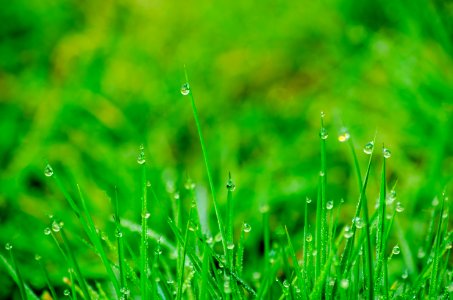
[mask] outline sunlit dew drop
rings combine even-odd
[[[391,151],[389,149],[385,148],[383,150],[383,154],[384,158],[390,158],[391,156]]]
[[[319,135],[321,139],[326,140],[328,137],[328,133],[327,131],[323,126],[320,131]]]
[[[151,218],[150,217],[150,212],[146,211],[141,214],[142,218],[147,219]]]
[[[187,190],[191,190],[195,189],[195,185],[196,186],[194,182],[189,178],[185,181],[184,186],[184,188]]]
[[[190,231],[194,232],[198,230],[198,225],[191,221],[189,224],[189,228],[188,226],[189,231]]]
[[[224,291],[226,294],[230,294],[231,293],[231,289],[229,280],[225,280],[224,283]]]
[[[39,254],[35,254],[35,259],[36,261],[40,261],[42,258]]]
[[[346,289],[348,289],[349,285],[349,280],[344,278],[344,279],[341,280],[340,284],[341,288]]]
[[[341,142],[347,142],[345,141],[349,140],[350,136],[349,131],[348,133],[347,129],[342,129],[340,132],[339,136],[338,137],[338,141]]]
[[[187,96],[190,92],[190,88],[189,83],[184,83],[183,85],[182,83],[181,89],[180,91],[183,96]]]
[[[44,169],[44,175],[48,177],[51,177],[54,173],[53,168],[49,165],[51,164],[47,164]]]
[[[212,236],[208,236],[206,239],[206,243],[208,244],[212,244],[213,242],[213,237]]]
[[[65,289],[64,292],[64,296],[68,296],[66,297],[70,296],[70,293],[69,289]]]
[[[306,203],[309,204],[312,202],[312,199],[308,197],[306,197]]]
[[[227,245],[227,249],[232,250],[233,250],[235,246],[234,243],[228,243]]]
[[[392,250],[393,255],[397,255],[400,254],[400,247],[397,245],[395,245]]]
[[[122,231],[120,229],[116,229],[115,234],[115,235],[117,238],[121,238],[123,235]]]
[[[407,279],[408,277],[408,271],[406,268],[401,276],[403,280],[404,279]]]
[[[246,223],[244,223],[243,226],[243,230],[245,233],[249,233],[250,232],[252,228],[250,224]]]
[[[432,206],[438,206],[439,205],[439,201],[437,197],[437,195],[432,201]]]
[[[321,118],[324,118],[325,116],[325,112],[321,111],[320,114]]]
[[[311,233],[308,233],[306,237],[306,241],[310,243],[311,242],[313,238]]]
[[[217,233],[214,238],[215,242],[218,243],[222,241],[222,238],[221,233]]]
[[[320,171],[319,174],[319,176],[323,177],[324,175],[325,177],[325,173],[322,171]]]
[[[146,185],[148,188],[151,187],[151,182],[148,180],[146,184]]]
[[[400,213],[404,211],[404,208],[402,204],[400,203],[402,202],[398,202],[397,201],[396,206],[395,208],[396,212]]]
[[[180,193],[179,192],[175,192],[173,196],[175,200],[179,200],[180,198]]]
[[[369,155],[373,152],[374,144],[374,143],[375,142],[371,141],[369,142],[365,145],[363,150],[365,154]]]
[[[44,234],[46,235],[50,235],[51,233],[51,229],[48,227],[47,226],[44,230]]]
[[[333,201],[331,200],[327,202],[326,205],[327,210],[331,210],[333,207]]]
[[[5,249],[9,251],[12,249],[12,244],[8,242],[8,243],[5,244]]]

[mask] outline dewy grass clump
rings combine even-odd
[[[405,234],[398,220],[405,207],[397,201],[394,187],[388,188],[386,172],[391,154],[389,149],[375,145],[375,138],[364,146],[363,151],[369,161],[363,175],[351,135],[344,127],[337,138],[348,145],[356,175],[358,196],[355,212],[350,215],[351,222],[343,225],[338,219],[343,212],[343,201],[335,202],[327,199],[329,171],[327,167],[327,142],[329,138],[322,112],[319,135],[320,153],[317,199],[306,198],[300,205],[304,210],[304,222],[300,230],[303,236],[302,242],[296,244],[286,226],[272,232],[268,221],[272,211],[266,203],[261,208],[264,252],[259,269],[250,270],[247,265],[247,256],[260,255],[258,250],[250,253],[244,249],[248,235],[255,234],[250,224],[243,222],[241,228],[235,228],[234,193],[236,186],[230,173],[226,181],[226,208],[219,205],[193,93],[186,74],[186,82],[181,89],[181,94],[189,99],[198,133],[217,224],[214,237],[207,234],[206,223],[201,222],[194,184],[189,177],[184,185],[191,203],[187,212],[180,201],[173,201],[173,215],[168,217],[168,225],[174,237],[159,236],[149,225],[149,221],[157,212],[155,208],[159,198],[148,179],[145,148],[140,146],[137,161],[141,174],[140,189],[141,225],[122,218],[116,193],[111,197],[114,225],[114,242],[97,229],[82,190],[77,186],[78,196],[75,200],[49,164],[45,167],[44,175],[52,179],[67,201],[69,207],[79,220],[87,237],[86,247],[97,255],[105,270],[105,277],[98,282],[86,276],[79,260],[72,249],[78,241],[70,239],[62,222],[53,217],[44,232],[43,238],[51,237],[66,263],[67,277],[63,279],[64,285],[51,281],[46,266],[47,256],[37,256],[37,263],[47,282],[46,299],[63,297],[74,299],[241,299],[249,298],[270,299],[448,299],[453,296],[451,249],[453,235],[449,225],[449,209],[448,198],[445,192],[439,194],[432,208],[425,243],[417,249],[410,248]],[[24,279],[12,245],[8,243],[5,247],[7,255],[0,255],[0,261],[17,286],[21,299],[39,299]],[[380,161],[380,189],[376,208],[369,210],[368,198],[377,192],[368,190],[371,170]],[[395,257],[402,257],[405,267],[396,272],[390,267]],[[134,248],[127,236],[138,240],[138,249]],[[240,229],[239,237],[235,239],[234,232]],[[174,193],[174,199],[179,199],[179,194]],[[311,215],[316,216],[313,223]]]

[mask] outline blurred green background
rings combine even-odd
[[[363,168],[367,159],[360,148],[377,134],[378,150],[383,142],[393,153],[389,163],[389,183],[396,186],[399,199],[406,208],[402,219],[409,231],[420,227],[414,217],[422,214],[450,178],[453,170],[452,116],[453,112],[453,1],[386,1],[360,2],[344,0],[316,1],[275,1],[268,3],[245,1],[200,1],[196,2],[131,0],[96,1],[19,0],[3,5],[0,11],[0,243],[13,242],[26,279],[37,289],[43,288],[43,278],[35,272],[34,253],[46,253],[50,271],[55,281],[61,284],[61,258],[51,240],[42,234],[49,222],[48,215],[53,214],[76,232],[82,232],[53,181],[42,174],[48,160],[72,193],[77,182],[90,199],[94,217],[101,230],[107,230],[111,216],[110,198],[116,185],[123,217],[139,222],[139,169],[136,159],[140,143],[145,145],[150,179],[160,200],[153,204],[152,227],[171,238],[166,222],[170,209],[171,190],[182,190],[187,175],[198,184],[200,198],[207,198],[207,180],[189,100],[180,94],[186,64],[199,112],[222,209],[226,198],[225,184],[230,170],[236,183],[236,223],[249,222],[254,229],[247,243],[246,267],[259,260],[261,245],[259,205],[268,202],[271,208],[271,227],[286,224],[297,240],[302,228],[303,202],[306,196],[315,198],[319,160],[319,113],[326,112],[329,198],[335,201],[344,198],[351,215],[344,215],[345,222],[350,220],[357,196],[356,183],[347,146],[338,142],[336,136],[343,125],[350,129]],[[77,248],[86,263],[86,271],[94,278],[103,274],[99,261],[82,244]],[[380,157],[372,169],[370,199],[377,196]],[[1,270],[0,280],[6,284],[0,297],[7,297],[13,284]]]

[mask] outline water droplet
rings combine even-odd
[[[212,236],[208,236],[206,239],[206,243],[208,244],[212,244],[213,242],[213,237]]]
[[[122,287],[120,290],[121,294],[122,294],[127,297],[128,296],[130,295],[130,290],[126,287]]]
[[[406,268],[401,276],[403,280],[404,279],[407,279],[408,277],[408,271]]]
[[[262,213],[263,214],[268,212],[269,210],[270,209],[268,204],[262,204],[259,209],[260,213]]]
[[[402,206],[401,202],[397,202],[396,205],[395,209],[396,211],[396,212],[400,213],[404,211],[404,207]]]
[[[232,192],[235,191],[236,186],[235,185],[232,181],[231,178],[227,183],[226,187],[228,191]]]
[[[325,173],[322,171],[320,171],[319,174],[319,176],[323,177],[324,175],[325,177]]]
[[[5,249],[9,251],[11,250],[13,246],[12,245],[12,244],[8,242],[8,243],[5,244]]]
[[[286,280],[284,280],[283,283],[283,287],[287,289],[289,289],[290,285],[290,283]]]
[[[59,232],[61,228],[59,224],[60,223],[58,223],[55,221],[53,221],[51,227],[54,232]]]
[[[224,291],[226,294],[230,294],[231,293],[231,289],[229,280],[225,280],[224,283]]]
[[[68,296],[67,297],[71,295],[69,294],[71,294],[69,289],[65,289],[64,292],[64,296]]]
[[[227,245],[227,249],[232,250],[233,250],[235,246],[234,243],[228,243]]]
[[[137,157],[137,163],[141,165],[145,163],[146,162],[144,150],[144,146],[142,145],[140,145],[140,151]]]
[[[143,217],[141,218],[148,219],[149,219],[151,214],[149,213],[151,212],[146,211],[144,212],[142,212],[141,216]]]
[[[450,293],[453,292],[453,282],[452,282],[448,285],[447,289],[449,293],[450,291]]]
[[[391,151],[389,149],[385,148],[383,150],[383,154],[384,158],[390,158],[391,156]]]
[[[183,96],[187,96],[190,92],[190,88],[189,83],[184,83],[183,85],[182,83],[181,89],[180,91]]]
[[[341,288],[346,289],[348,289],[349,285],[349,280],[345,278],[341,280],[340,284]]]
[[[355,218],[354,219],[354,223],[356,227],[356,228],[360,229],[364,227],[364,223],[363,219],[359,218],[361,217],[357,217]]]
[[[190,221],[189,225],[188,230],[194,232],[198,230],[198,225],[192,221]]]
[[[214,238],[215,242],[218,243],[222,241],[222,238],[221,233],[217,233],[215,237]]]
[[[51,229],[48,227],[44,229],[44,234],[46,235],[50,235],[51,233]]]
[[[328,133],[327,131],[323,126],[320,131],[319,135],[321,139],[326,140],[328,137]]]
[[[252,228],[250,224],[246,223],[244,223],[243,226],[243,230],[245,233],[249,233],[250,232]]]
[[[443,212],[442,217],[443,219],[447,219],[448,217],[448,211],[444,211],[446,212]]]
[[[47,164],[44,169],[44,175],[48,177],[51,177],[54,173],[53,168],[49,165],[51,164]]]
[[[419,248],[417,253],[417,257],[420,259],[424,258],[426,255],[426,254],[423,248]]]
[[[397,255],[400,254],[400,247],[397,245],[395,245],[392,250],[393,255]]]
[[[317,250],[313,250],[312,252],[312,256],[317,256]]]
[[[308,233],[306,237],[306,240],[309,244],[311,242],[313,238],[311,233]]]
[[[325,116],[325,114],[322,110],[320,113],[321,118],[324,118]]]
[[[161,248],[159,247],[157,248],[156,248],[155,252],[154,250],[155,255],[159,256],[163,253]]]
[[[369,142],[365,145],[363,150],[365,154],[370,155],[373,151],[374,147],[374,143],[375,142],[371,141]]]
[[[338,141],[341,142],[347,142],[345,141],[349,140],[350,136],[349,131],[348,133],[347,129],[343,128],[340,132],[340,133],[338,137]]]
[[[35,259],[36,261],[40,261],[42,258],[39,254],[35,254]]]
[[[148,188],[151,187],[151,182],[148,180],[146,184],[146,185]]]
[[[437,196],[433,199],[432,204],[432,206],[438,206],[439,205],[439,201],[437,197]]]
[[[312,199],[308,197],[306,197],[306,203],[309,204],[312,202]]]
[[[446,250],[448,250],[452,248],[452,243],[448,243],[445,247]]]
[[[179,192],[175,192],[173,196],[175,200],[179,200],[180,198],[180,193]]]
[[[122,231],[120,229],[116,229],[115,234],[115,235],[117,238],[121,238],[123,235]]]
[[[327,202],[326,205],[327,210],[331,210],[333,207],[333,201],[331,200]]]
[[[391,189],[387,196],[387,202],[386,200],[387,205],[391,205],[396,199],[396,195],[397,195],[395,190]]]
[[[196,186],[194,182],[189,178],[185,181],[184,186],[184,188],[187,190],[194,190]]]
[[[351,238],[353,236],[353,232],[350,226],[345,226],[344,229],[344,237],[347,239]]]

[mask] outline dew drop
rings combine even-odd
[[[306,237],[306,241],[309,243],[313,241],[312,240],[313,238],[311,233],[308,233]]]
[[[327,210],[331,210],[333,207],[333,201],[331,200],[327,202],[326,205]]]
[[[401,276],[403,280],[404,279],[407,279],[408,277],[408,271],[406,268]]]
[[[206,239],[206,243],[208,244],[212,244],[213,242],[213,237],[212,236],[208,236]]]
[[[185,181],[184,186],[184,188],[187,190],[194,190],[196,186],[194,182],[189,178]]]
[[[229,280],[225,280],[224,283],[224,291],[226,294],[230,294],[231,293],[231,289]]]
[[[46,235],[50,235],[51,233],[51,229],[48,227],[47,226],[44,230],[44,234]]]
[[[323,177],[324,175],[325,177],[325,173],[322,171],[320,171],[319,174],[319,176]]]
[[[325,116],[325,112],[321,111],[320,114],[321,118],[324,118]]]
[[[235,246],[234,243],[228,243],[227,245],[227,249],[232,250],[233,250]]]
[[[234,183],[233,183],[231,179],[227,182],[227,183],[226,187],[229,192],[231,192],[235,191],[236,187]]]
[[[365,154],[370,155],[373,151],[374,147],[374,143],[375,142],[371,141],[369,142],[365,145],[363,150]]]
[[[35,259],[36,261],[40,261],[42,258],[39,254],[35,254]]]
[[[183,85],[182,83],[181,89],[180,91],[183,96],[187,96],[190,92],[190,88],[189,83],[184,83]]]
[[[123,286],[120,290],[121,294],[122,294],[127,297],[128,296],[130,295],[130,290],[128,288],[124,287]]]
[[[290,283],[286,280],[283,281],[283,286],[285,289],[289,289],[290,285]]]
[[[151,212],[146,211],[144,212],[142,212],[141,216],[143,217],[141,218],[148,219],[149,219],[151,214],[149,213]]]
[[[70,293],[69,289],[65,289],[64,292],[64,296],[68,297],[69,295],[70,297]]]
[[[214,238],[215,242],[218,243],[222,241],[222,238],[221,233],[217,233],[215,237]]]
[[[349,140],[350,136],[349,131],[348,133],[347,129],[343,128],[340,132],[339,136],[338,137],[338,141],[341,142],[345,142]]]
[[[148,188],[151,187],[151,182],[148,180],[146,184],[146,185]]]
[[[140,145],[140,151],[137,157],[137,163],[141,165],[142,165],[146,162],[144,150],[144,146],[142,145]]]
[[[391,156],[391,151],[389,149],[385,148],[383,150],[383,154],[384,158],[390,158]]]
[[[194,232],[198,230],[198,225],[191,221],[189,224],[188,230]]]
[[[353,232],[350,226],[345,226],[344,229],[344,237],[347,239],[351,238],[353,236]]]
[[[116,229],[115,234],[115,235],[117,238],[121,238],[123,235],[122,231],[120,229]]]
[[[312,199],[308,197],[306,197],[306,203],[309,204],[312,202]]]
[[[424,252],[423,248],[419,248],[417,253],[417,257],[420,259],[424,258],[426,255],[425,250]]]
[[[401,202],[397,202],[396,205],[395,209],[396,211],[396,212],[400,213],[404,211],[404,207],[402,206]]]
[[[340,283],[341,288],[346,289],[350,288],[349,287],[349,280],[345,278],[341,280]]]
[[[49,177],[53,176],[54,172],[52,166],[51,168],[50,164],[47,164],[44,169],[44,175],[48,177]]]
[[[51,226],[52,230],[52,231],[57,232],[59,232],[61,228],[59,224],[60,223],[58,223],[55,221],[53,221]]]
[[[5,249],[9,251],[13,248],[12,244],[8,242],[8,243],[5,244]]]
[[[389,193],[387,197],[387,202],[386,200],[387,205],[389,205],[393,203],[396,199],[396,197],[397,195],[395,190],[393,188]]]
[[[354,223],[356,227],[356,228],[360,229],[364,227],[364,223],[363,219],[359,218],[361,217],[357,217],[355,218],[354,219]]]
[[[397,245],[395,245],[392,250],[392,254],[395,255],[396,255],[400,254],[400,247]]]
[[[328,133],[327,131],[323,126],[320,131],[319,135],[321,139],[326,140],[328,137]]]
[[[244,223],[243,226],[243,230],[245,233],[249,233],[250,232],[252,228],[250,224],[246,223]]]
[[[437,197],[437,195],[432,201],[432,206],[438,206],[439,205],[439,201]]]
[[[268,212],[269,210],[270,209],[268,204],[262,204],[259,209],[260,213],[262,213],[263,214]]]
[[[179,192],[175,192],[173,196],[175,200],[179,200],[180,198],[180,193]]]

